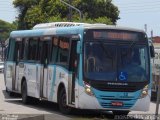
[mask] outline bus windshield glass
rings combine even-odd
[[[145,82],[149,76],[148,53],[147,46],[144,44],[139,44],[137,43],[133,44],[133,41],[128,43],[115,42],[111,43],[112,42],[94,41],[86,41],[84,45],[84,75],[86,79],[91,80],[98,80],[109,81],[128,82]]]

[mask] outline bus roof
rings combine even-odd
[[[33,29],[44,29],[51,28],[64,27],[68,27],[77,26],[86,25],[90,25],[87,23],[83,23],[69,22],[53,22],[51,23],[44,23],[38,24],[33,27]]]
[[[15,31],[11,32],[10,37],[32,37],[49,35],[68,34],[78,34],[83,33],[81,32],[85,29],[105,29],[122,30],[133,31],[137,32],[141,32],[145,33],[144,32],[143,30],[135,29],[127,27],[122,27],[114,25],[98,24],[79,23],[67,22],[68,23],[64,22],[56,23],[58,22],[54,23],[46,23],[37,25],[31,30],[25,30]],[[48,26],[50,27],[47,27]]]
[[[51,28],[66,27],[81,26],[85,27],[83,28],[94,29],[92,28],[97,29],[103,29],[101,28],[106,29],[123,29],[133,31],[145,32],[143,30],[135,29],[127,27],[122,27],[114,25],[108,25],[101,23],[97,23],[93,24],[85,23],[71,22],[53,22],[51,23],[44,23],[38,24],[33,27],[33,29],[42,29]]]

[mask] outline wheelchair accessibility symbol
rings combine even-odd
[[[119,76],[119,80],[124,81],[126,81],[128,78],[128,76],[126,72],[120,72]]]

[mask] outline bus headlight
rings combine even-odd
[[[148,94],[148,85],[146,85],[143,89],[141,93],[140,99],[141,98],[143,98],[147,96]]]
[[[93,96],[94,95],[92,91],[91,87],[88,83],[84,82],[84,85],[85,93],[91,96]]]

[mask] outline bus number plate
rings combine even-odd
[[[123,106],[123,102],[112,102],[111,105],[114,106]]]

